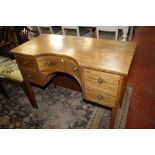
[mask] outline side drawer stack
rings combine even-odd
[[[83,74],[84,83],[85,99],[90,101],[98,103],[102,105],[104,105],[110,107],[114,107],[117,98],[118,90],[119,85],[120,77],[119,75],[109,74],[111,73],[106,73],[101,71],[97,71],[88,69],[84,69]]]

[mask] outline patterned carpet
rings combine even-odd
[[[103,129],[109,128],[109,123],[111,111],[109,110],[86,103],[82,98],[82,94],[79,92],[57,86],[55,89],[52,84],[48,85],[45,89],[42,89],[37,87],[33,87],[39,107],[39,109],[33,109],[24,93],[23,89],[19,86],[13,83],[9,82],[3,81],[2,85],[5,85],[6,90],[9,96],[9,99],[7,99],[0,93],[0,128],[9,128],[14,129],[12,128],[27,129],[38,129],[36,128],[45,129],[82,129],[89,128],[94,129],[98,128]],[[132,89],[127,87],[124,98],[123,105],[118,114],[118,118],[115,125],[115,128],[124,128],[130,100]]]

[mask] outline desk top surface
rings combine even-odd
[[[42,55],[58,55],[68,56],[76,60],[78,63],[80,67],[92,68],[94,69],[101,70],[118,74],[123,75],[127,75],[130,67],[136,46],[136,44],[131,42],[126,42],[110,40],[98,39],[72,36],[68,36],[49,34],[43,34],[11,50],[12,53],[17,54],[21,54],[23,55],[36,57]]]

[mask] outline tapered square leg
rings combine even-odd
[[[27,81],[25,81],[23,82],[24,90],[31,104],[34,108],[38,108],[38,105],[36,101],[34,92],[33,91],[31,83]]]
[[[115,125],[116,116],[117,114],[117,109],[118,108],[114,107],[112,109],[110,121],[110,129],[113,129]]]

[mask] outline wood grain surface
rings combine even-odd
[[[77,61],[80,67],[92,68],[93,69],[100,70],[104,70],[104,71],[122,75],[127,75],[129,70],[130,66],[134,53],[136,45],[135,43],[109,40],[82,37],[68,36],[49,34],[43,34],[39,36],[15,48],[10,51],[17,54],[23,54],[29,56],[34,56],[36,57],[42,55],[48,55],[46,54],[53,55],[62,55],[66,56],[71,57]]]

